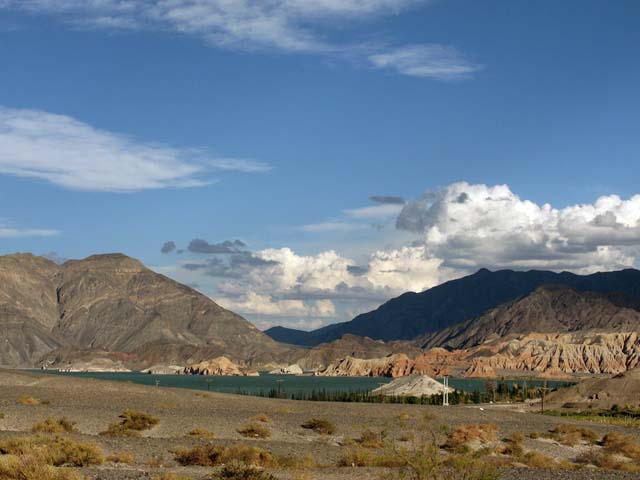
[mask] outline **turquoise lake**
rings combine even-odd
[[[369,377],[329,377],[262,374],[258,377],[210,376],[188,375],[155,375],[137,372],[114,373],[110,372],[73,372],[39,371],[48,374],[115,381],[130,382],[155,386],[157,381],[160,387],[171,387],[214,391],[226,393],[242,393],[254,395],[265,394],[273,389],[277,389],[279,384],[282,391],[288,394],[303,393],[310,393],[314,391],[339,392],[361,392],[373,390],[381,384],[391,382],[391,378]],[[469,378],[450,378],[449,382],[451,386],[459,390],[470,392],[485,390],[485,379]],[[521,385],[526,381],[528,387],[541,386],[545,381],[530,379],[505,380],[509,384],[517,383]],[[568,382],[548,381],[548,387],[553,388],[566,385]]]

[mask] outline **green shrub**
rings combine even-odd
[[[122,419],[119,423],[113,423],[109,425],[106,431],[100,433],[101,435],[114,436],[139,436],[141,431],[148,430],[159,424],[159,419],[146,413],[127,410],[118,417]]]

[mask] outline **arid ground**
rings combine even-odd
[[[104,479],[163,478],[170,471],[182,478],[209,478],[222,467],[182,466],[176,462],[174,450],[212,444],[228,446],[239,442],[264,449],[279,461],[266,470],[278,479],[319,479],[400,478],[401,467],[389,467],[390,462],[378,462],[379,466],[351,466],[357,464],[376,464],[371,458],[389,456],[389,448],[398,451],[411,450],[418,438],[429,438],[438,445],[446,444],[448,435],[457,428],[473,424],[489,424],[498,427],[493,438],[469,440],[470,451],[481,450],[489,462],[497,463],[500,479],[624,479],[639,478],[637,473],[597,468],[576,460],[587,452],[604,451],[595,438],[613,432],[628,435],[639,441],[640,431],[636,428],[596,424],[540,415],[530,407],[504,406],[430,406],[290,401],[92,380],[51,376],[20,371],[0,370],[0,446],[10,438],[38,435],[31,431],[35,422],[65,417],[75,423],[75,433],[58,434],[75,441],[95,444],[107,459],[102,463],[74,469],[87,478]],[[114,436],[100,435],[109,425],[120,421],[119,415],[128,410],[144,412],[160,420],[156,426],[139,432],[139,436]],[[595,432],[592,440],[580,437],[571,441],[549,432],[559,425],[585,427]],[[336,427],[334,433],[322,434],[300,426],[311,418],[327,419]],[[268,438],[245,437],[237,431],[252,422],[268,429]],[[113,453],[130,453],[129,462],[119,463],[108,459]],[[210,438],[197,438],[188,434],[196,429],[202,429],[213,433]],[[372,445],[356,442],[367,429],[372,432]],[[536,463],[527,452],[539,452],[554,461],[538,456]],[[526,462],[551,468],[527,467]],[[625,459],[623,463],[631,465],[639,460]],[[453,454],[443,449],[439,454],[445,457]],[[39,434],[52,437],[57,434]],[[518,443],[518,449],[509,448]]]

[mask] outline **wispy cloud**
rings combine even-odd
[[[337,232],[347,232],[365,229],[365,228],[369,228],[365,225],[345,222],[333,222],[329,221],[327,222],[323,222],[311,224],[304,225],[300,227],[300,230],[310,233]]]
[[[463,55],[454,48],[448,46],[436,44],[406,46],[389,50],[390,51],[370,55],[369,60],[374,67],[392,70],[401,74],[418,77],[428,77],[443,80],[451,80],[469,77],[474,73],[482,69],[481,65],[475,64],[466,59]]]
[[[6,224],[0,223],[0,238],[11,238],[34,237],[48,237],[57,235],[60,233],[58,230],[48,229],[28,229],[16,228]]]
[[[247,0],[149,0],[143,1],[121,0],[0,0],[0,8],[26,11],[35,14],[55,15],[68,23],[82,28],[132,30],[165,30],[198,37],[208,44],[221,48],[243,50],[272,50],[284,52],[301,52],[355,58],[376,68],[389,68],[401,74],[440,79],[449,79],[468,76],[480,68],[462,59],[461,55],[449,47],[433,44],[393,47],[368,47],[355,43],[337,44],[330,40],[330,32],[338,23],[342,28],[346,22],[368,21],[373,18],[394,15],[428,3],[428,0],[278,0],[263,1]]]
[[[234,161],[206,157],[206,153],[195,149],[182,149],[142,142],[127,136],[95,128],[71,117],[32,110],[0,108],[0,174],[44,180],[62,187],[79,190],[125,192],[154,189],[204,186],[212,181],[206,176],[215,166],[219,169],[247,172],[261,171],[269,166],[258,162]]]
[[[347,216],[358,219],[377,219],[397,216],[403,208],[403,204],[393,204],[389,203],[387,204],[383,204],[352,209],[347,209],[343,211]]]
[[[236,171],[248,173],[261,173],[270,171],[273,167],[267,163],[253,160],[229,158],[222,158],[211,160],[207,162],[212,168],[225,171]]]

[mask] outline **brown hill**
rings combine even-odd
[[[559,390],[549,395],[547,404],[551,407],[568,407],[597,409],[601,408],[608,409],[616,405],[620,407],[640,408],[640,367],[624,373],[618,374],[612,377],[602,378],[589,378],[583,380],[573,387]]]
[[[74,260],[58,265],[46,259],[28,254],[0,256],[0,332],[5,340],[0,347],[0,364],[16,366],[35,366],[44,354],[59,361],[72,360],[76,356],[87,357],[87,352],[121,352],[127,354],[129,364],[138,367],[157,363],[194,362],[222,355],[251,364],[272,361],[281,357],[289,349],[272,340],[243,318],[221,307],[205,296],[190,288],[146,268],[138,261],[121,254],[95,255],[82,260]]]
[[[545,333],[564,333],[594,331],[599,332],[640,332],[640,314],[637,301],[629,299],[619,294],[581,292],[563,285],[546,285],[538,288],[529,295],[507,303],[491,310],[479,317],[458,324],[422,338],[419,342],[424,348],[439,346],[458,349],[471,347],[502,338],[512,334]]]

